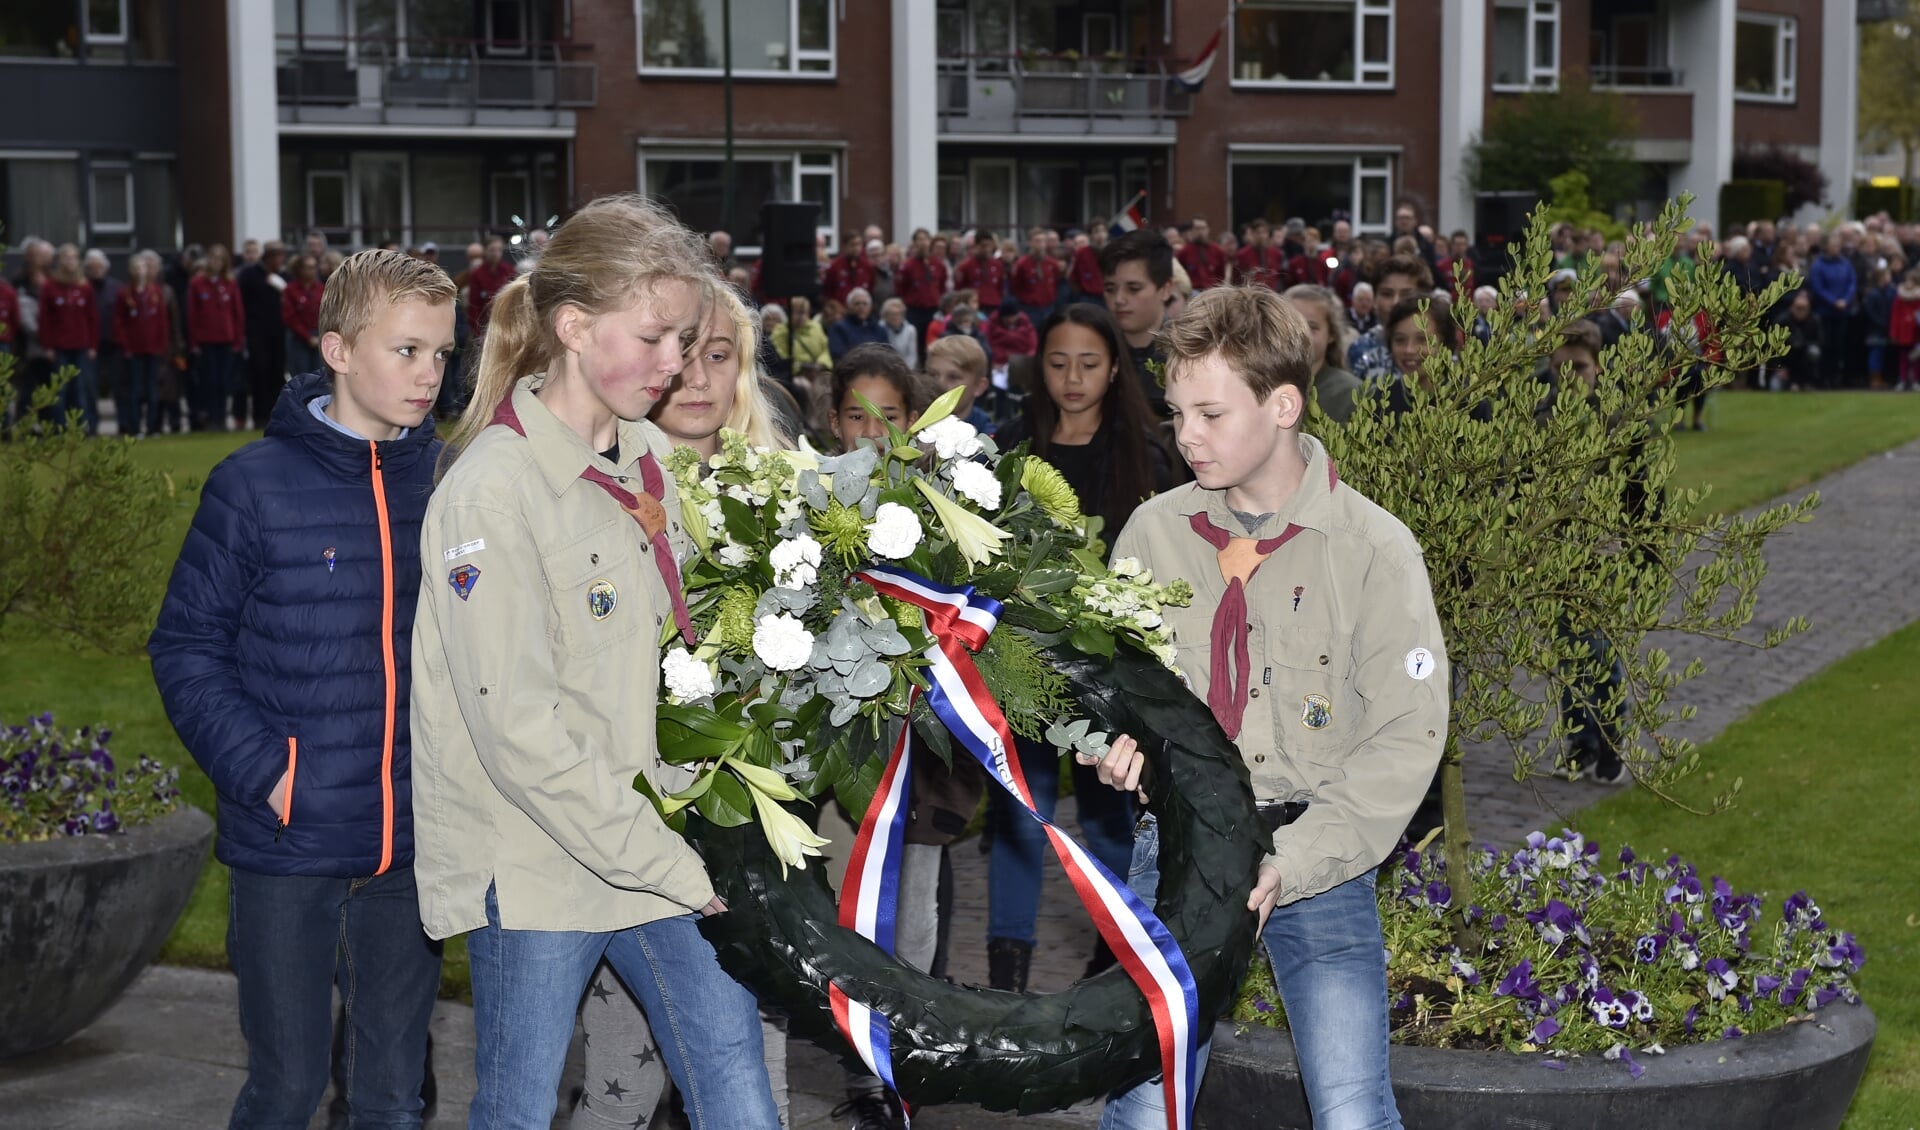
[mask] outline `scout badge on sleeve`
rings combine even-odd
[[[448,577],[450,585],[462,601],[467,601],[476,584],[481,572],[479,568],[471,564],[462,564],[450,570]]]
[[[597,579],[588,587],[587,596],[589,610],[594,620],[599,621],[607,619],[615,609],[618,597],[616,587],[606,579]]]
[[[1299,608],[1301,600],[1305,590],[1305,586],[1295,586],[1292,591],[1292,610],[1297,612]]]
[[[337,557],[337,550],[333,547],[329,547],[324,550],[322,555],[330,574],[334,573]]]
[[[1424,680],[1430,677],[1434,669],[1434,657],[1428,649],[1416,647],[1407,654],[1405,664],[1408,675],[1415,680]]]

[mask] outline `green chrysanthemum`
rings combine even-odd
[[[754,612],[758,598],[752,589],[744,586],[729,587],[723,594],[719,602],[716,623],[722,644],[730,649],[751,650],[754,632]]]
[[[1042,459],[1028,456],[1023,462],[1021,470],[1021,487],[1028,492],[1035,502],[1056,524],[1078,531],[1083,529],[1085,520],[1077,494],[1058,470]]]
[[[810,524],[824,547],[850,566],[868,556],[866,522],[858,510],[835,501],[824,511],[811,513]]]

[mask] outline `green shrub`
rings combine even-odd
[[[1786,187],[1780,180],[1732,180],[1721,186],[1719,197],[1720,226],[1723,231],[1755,220],[1776,220],[1786,214],[1785,203]]]

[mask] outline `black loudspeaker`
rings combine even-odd
[[[1522,244],[1529,215],[1542,201],[1536,193],[1524,191],[1478,193],[1475,198],[1474,276],[1477,285],[1495,285],[1513,266],[1512,252]]]
[[[766,202],[761,209],[762,253],[760,277],[760,293],[771,299],[784,299],[799,296],[815,299],[819,292],[819,271],[816,256],[816,232],[820,205],[807,202]]]

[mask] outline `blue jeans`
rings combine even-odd
[[[354,1128],[420,1128],[421,1096],[429,1023],[439,986],[440,948],[423,933],[412,869],[399,868],[371,879],[265,875],[232,869],[227,953],[237,975],[241,1026],[248,1048],[248,1072],[231,1113],[230,1130],[305,1130],[328,1085],[333,1036],[333,989],[337,983],[346,1008],[344,1080]]]
[[[61,387],[59,398],[59,410],[63,419],[76,408],[81,412],[86,431],[91,434],[98,430],[98,370],[96,358],[89,357],[87,350],[54,350],[54,365],[56,374],[70,366],[77,370],[76,376]]]
[[[1375,898],[1375,873],[1371,871],[1313,897],[1275,908],[1262,935],[1283,1002],[1316,1130],[1400,1130],[1402,1125],[1393,1097],[1388,1068],[1388,1004],[1385,951]],[[1157,1078],[1112,1097],[1102,1117],[1101,1130],[1163,1130],[1167,1126],[1162,1083]],[[1151,903],[1159,881],[1157,824],[1148,816],[1138,829],[1129,886]],[[1202,1045],[1194,1087],[1196,1092],[1205,1073],[1208,1046]]]
[[[754,996],[724,972],[690,914],[612,932],[511,930],[500,927],[496,896],[490,888],[486,903],[488,925],[467,935],[476,1028],[478,1089],[470,1109],[469,1130],[546,1130],[552,1120],[569,1041],[588,980],[603,956],[640,1003],[671,1075],[681,1093],[694,1130],[780,1130],[764,1061],[760,1021]]]
[[[159,393],[159,375],[162,358],[157,355],[129,355],[126,360],[128,368],[128,401],[132,412],[122,421],[121,434],[126,435],[140,434],[142,419],[146,421],[146,434],[159,434],[161,427],[161,405]]]
[[[994,837],[989,863],[989,938],[1008,938],[1034,943],[1045,858],[1051,851],[1042,825],[1005,791],[995,787],[989,791]],[[1093,767],[1074,762],[1073,774],[1083,845],[1117,876],[1126,876],[1134,853],[1132,796],[1101,784]],[[1050,746],[1016,737],[1016,754],[1040,813],[1051,821],[1055,813],[1059,795],[1059,752]]]
[[[288,371],[290,375],[296,377],[320,370],[324,364],[318,348],[308,345],[305,339],[289,330],[285,335]]]
[[[202,346],[192,379],[191,405],[195,430],[226,431],[229,423],[229,405],[236,359],[232,346],[227,344],[207,344]]]

